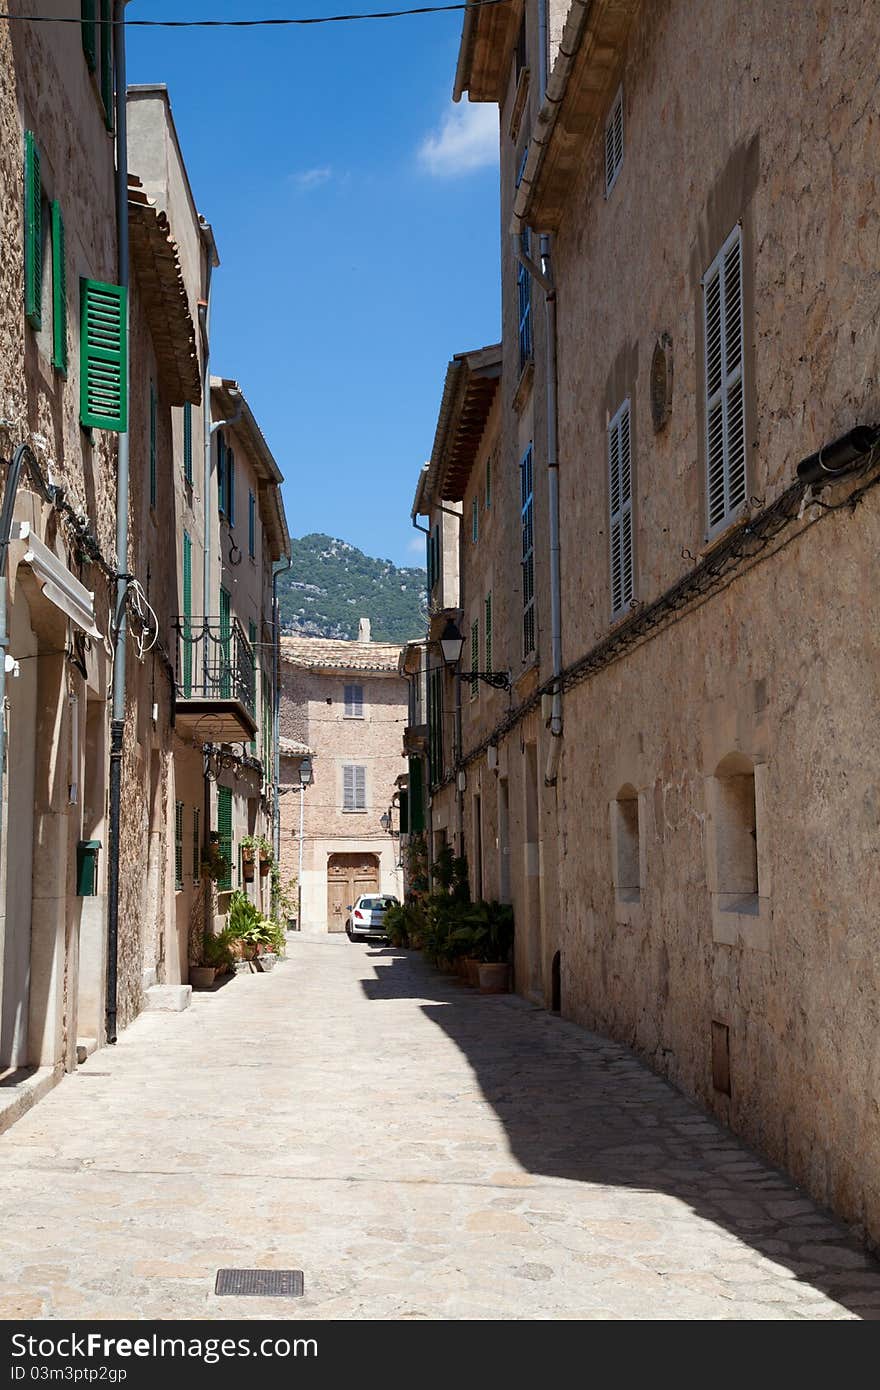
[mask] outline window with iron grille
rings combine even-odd
[[[741,228],[738,223],[727,239],[703,279],[705,362],[705,391],[708,533],[712,536],[731,521],[748,497],[744,395],[744,350]]]
[[[476,673],[479,669],[479,620],[475,619],[471,626],[471,671]],[[476,699],[479,693],[479,681],[474,675],[470,682],[470,700]]]
[[[485,672],[491,674],[493,670],[493,642],[492,619],[492,596],[491,592],[486,595],[484,606],[485,658]]]
[[[362,811],[366,810],[366,767],[357,765],[343,765],[343,810],[347,812]]]
[[[522,585],[523,613],[523,658],[528,657],[535,649],[535,607],[534,552],[533,483],[533,452],[530,444],[520,464],[521,481]]]
[[[176,801],[175,806],[175,888],[177,892],[183,889],[183,863],[184,849],[183,845],[184,833],[184,802]]]
[[[479,505],[477,495],[472,500],[472,542],[477,545],[479,537]]]
[[[517,276],[519,338],[519,364],[521,372],[527,362],[531,360],[533,351],[531,317],[531,275],[522,263],[518,261]],[[530,233],[527,228],[523,235],[523,246],[530,255]]]
[[[199,808],[193,808],[192,827],[192,876],[194,881],[198,881],[200,877],[200,812]]]
[[[621,87],[618,91],[607,119],[605,130],[605,163],[606,197],[609,195],[618,177],[623,160],[624,119],[623,114],[623,95]]]
[[[364,718],[363,688],[361,684],[346,684],[344,688],[344,718]]]
[[[609,508],[610,516],[610,564],[611,615],[614,620],[628,610],[634,594],[634,569],[632,507],[632,467],[630,413],[630,403],[627,399],[620,407],[610,422],[608,429]]]

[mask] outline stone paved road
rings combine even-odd
[[[177,1016],[144,1014],[111,1049],[96,1054],[0,1140],[0,1316],[45,1318],[200,1317],[663,1319],[875,1318],[880,1314],[880,1268],[804,1195],[617,1046],[511,998],[484,998],[426,969],[419,957],[349,943],[343,938],[295,939],[287,962],[270,975],[239,977]],[[293,1267],[304,1270],[306,1298],[295,1301],[214,1298],[214,1271],[225,1266]]]

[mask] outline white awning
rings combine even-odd
[[[103,638],[95,623],[94,596],[72,573],[57,555],[33,535],[29,523],[20,522],[18,539],[25,542],[27,547],[22,559],[31,569],[41,588],[44,597],[60,610],[89,636],[99,641]]]

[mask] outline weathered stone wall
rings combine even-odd
[[[880,534],[880,500],[874,492],[855,510],[822,517],[783,549],[566,697],[558,838],[564,1014],[632,1043],[661,1072],[697,1096],[831,1205],[880,1239],[878,1090],[875,1053],[880,973],[872,915],[880,882],[876,849],[878,766],[867,731],[876,726],[878,650],[865,594]],[[798,460],[856,423],[880,419],[876,75],[880,14],[874,4],[818,4],[793,14],[786,4],[752,7],[748,24],[735,4],[665,4],[642,7],[608,102],[622,77],[625,102],[625,162],[610,197],[604,198],[601,130],[586,153],[558,238],[560,434],[565,659],[584,652],[610,629],[605,425],[627,395],[633,418],[638,601],[649,602],[690,568],[706,539],[700,380],[700,278],[738,218],[743,220],[749,489],[759,506],[791,481]],[[754,921],[718,909],[716,769],[726,755],[743,754],[755,768],[759,889]],[[611,803],[628,786],[639,793],[642,884],[635,904],[616,888]],[[672,337],[675,375],[671,421],[654,435],[647,379],[654,342],[663,331]],[[712,1070],[712,1023],[729,1030],[730,1097]]]

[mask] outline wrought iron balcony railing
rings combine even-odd
[[[178,701],[238,701],[255,718],[256,673],[255,654],[239,623],[233,616],[215,617],[178,616],[173,624],[175,635],[175,676]]]

